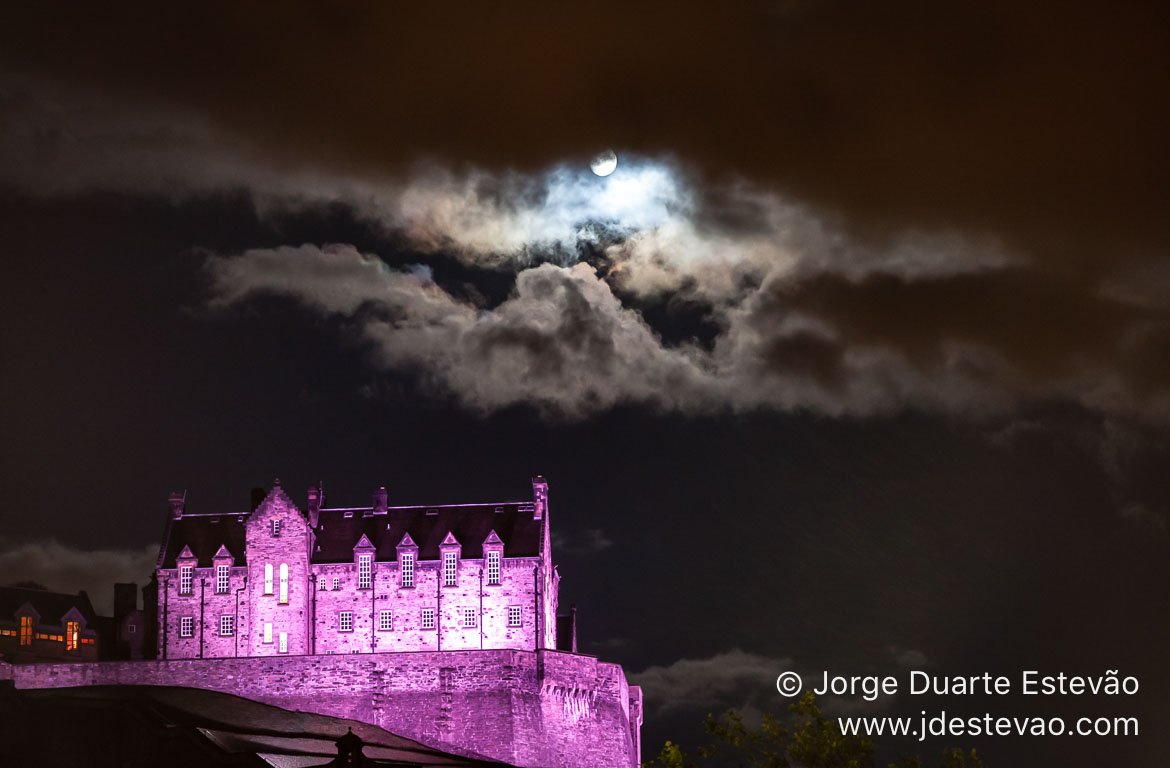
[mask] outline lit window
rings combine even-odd
[[[401,587],[414,587],[414,575],[415,557],[414,553],[401,553],[400,559]]]
[[[391,610],[381,610],[379,613],[379,631],[393,631],[393,614]]]
[[[193,637],[193,617],[182,617],[180,620],[180,637]]]
[[[339,617],[339,630],[343,632],[351,632],[353,629],[353,614],[349,611],[341,611]]]
[[[234,629],[235,617],[232,615],[221,615],[220,620],[219,634],[222,636],[232,636],[234,633]]]
[[[33,621],[32,616],[20,616],[20,635],[19,644],[22,646],[28,646],[32,644],[33,634]]]
[[[288,604],[288,565],[283,563],[279,567],[279,602],[282,604]]]
[[[288,653],[287,637],[287,633],[281,632],[279,634],[278,653]]]
[[[79,643],[80,626],[78,621],[67,621],[66,626],[65,638],[66,644],[66,650],[77,650]]]
[[[473,628],[477,626],[477,617],[475,608],[463,608],[463,626],[469,628]]]
[[[487,554],[487,583],[490,585],[496,585],[500,584],[501,572],[501,553],[498,551],[489,551]]]
[[[279,536],[281,532],[281,527],[282,521],[278,519],[271,520],[272,528],[272,536]]]
[[[273,594],[274,571],[272,563],[267,563],[264,567],[264,594],[269,595]]]
[[[264,623],[263,636],[263,642],[269,644],[273,642],[273,635],[272,624],[269,622]]]
[[[332,590],[336,591],[339,589],[340,583],[339,577],[335,576],[332,579]]]
[[[445,552],[443,555],[443,574],[444,586],[455,586],[457,583],[457,553],[453,552]]]
[[[358,557],[358,569],[359,589],[368,589],[372,587],[372,555],[365,554]]]
[[[518,606],[509,606],[508,611],[508,627],[520,627],[522,624],[522,607]]]
[[[193,580],[193,566],[180,566],[180,577],[179,594],[188,595],[192,594]]]
[[[221,594],[229,592],[230,574],[230,567],[227,565],[217,565],[216,572],[216,592]]]
[[[425,608],[421,610],[421,615],[420,620],[422,629],[426,630],[435,629],[435,609],[431,608]]]

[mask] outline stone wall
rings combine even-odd
[[[373,723],[398,734],[459,753],[475,753],[521,766],[631,767],[640,764],[639,736],[642,708],[640,688],[627,686],[621,667],[591,657],[553,651],[479,650],[463,651],[361,654],[22,665],[0,664],[0,679],[13,679],[18,689],[120,684],[189,686],[219,690],[294,710],[311,711]]]

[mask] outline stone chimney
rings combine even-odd
[[[547,511],[548,495],[548,483],[542,476],[538,475],[532,478],[532,482],[534,503],[534,519],[539,520],[543,519]]]
[[[307,509],[310,525],[315,528],[318,524],[319,514],[323,501],[323,483],[319,482],[317,485],[309,487],[307,495]]]
[[[385,486],[380,486],[378,490],[373,495],[373,514],[378,515],[382,515],[387,514],[388,508],[388,493]]]
[[[186,491],[180,492],[176,491],[171,493],[169,497],[169,501],[172,519],[180,519],[184,513]]]

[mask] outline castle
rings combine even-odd
[[[628,685],[621,667],[576,653],[575,611],[558,617],[559,578],[552,557],[547,482],[536,476],[531,501],[450,505],[390,506],[385,488],[376,490],[368,507],[327,507],[321,486],[309,488],[302,511],[277,482],[246,514],[193,514],[187,510],[185,494],[172,494],[151,593],[158,598],[146,607],[158,654],[155,661],[20,665],[0,664],[0,679],[13,679],[18,688],[103,684],[180,685],[220,690],[288,708],[354,718],[450,751],[526,766],[637,766],[640,762],[641,690]]]

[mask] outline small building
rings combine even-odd
[[[26,663],[44,661],[90,661],[98,659],[101,649],[97,616],[85,590],[75,594],[60,593],[32,586],[0,586],[0,657],[12,663]]]

